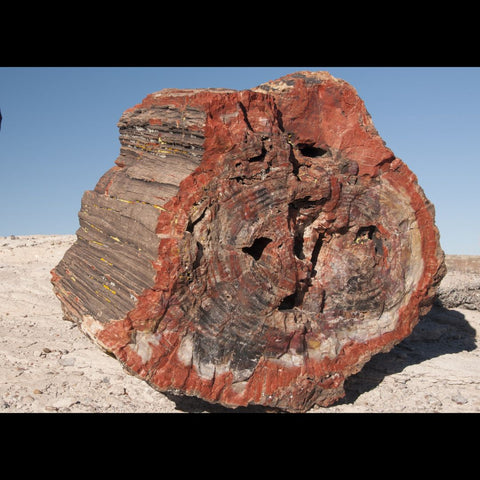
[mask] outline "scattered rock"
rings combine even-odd
[[[52,405],[54,408],[59,409],[63,409],[68,408],[78,402],[72,397],[62,397],[55,401]]]
[[[466,404],[469,401],[459,393],[457,393],[457,394],[451,397],[452,401],[460,405]]]
[[[45,410],[50,412],[54,412],[58,411],[58,408],[57,407],[48,405],[49,406],[45,406],[44,409]]]
[[[436,302],[446,308],[463,308],[473,310],[480,310],[480,276],[474,276],[466,274],[462,275],[456,274],[456,283],[448,282],[450,283],[441,284],[437,296]]]
[[[120,384],[113,384],[109,389],[109,394],[114,395],[125,395],[128,393],[127,392],[124,386]]]
[[[75,365],[75,363],[76,359],[73,357],[61,357],[63,358],[59,358],[58,362],[63,366],[71,366]]]

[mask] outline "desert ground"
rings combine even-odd
[[[63,319],[60,303],[54,295],[50,282],[50,271],[59,261],[75,239],[75,235],[0,236],[0,413],[210,413],[253,413],[263,411],[258,407],[229,409],[193,398],[160,393],[124,370],[119,362],[99,349],[75,325]],[[478,345],[480,332],[480,256],[447,256],[448,273],[441,285],[437,303],[428,315],[422,318],[410,336],[387,353],[377,355],[356,375],[346,380],[346,397],[329,408],[314,407],[307,413],[389,413],[480,412],[480,350]]]

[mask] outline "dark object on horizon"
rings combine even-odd
[[[0,111],[0,131],[1,129],[2,117],[1,110]]]

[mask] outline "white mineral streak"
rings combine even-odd
[[[150,359],[153,353],[152,346],[157,346],[159,343],[162,336],[160,333],[156,333],[148,332],[136,331],[135,343],[130,344],[130,348],[138,354],[141,358],[143,363],[147,363]]]
[[[192,364],[193,350],[193,340],[192,335],[188,334],[182,340],[178,349],[177,353],[177,357],[185,366],[189,366]]]
[[[83,321],[81,325],[81,328],[89,337],[94,338],[99,331],[103,330],[103,324],[100,322],[96,320],[91,316],[89,315],[85,315],[83,319]]]

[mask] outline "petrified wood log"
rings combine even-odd
[[[167,89],[147,96],[142,103],[125,111],[119,122],[121,150],[116,163],[83,198],[77,240],[51,274],[54,289],[62,304],[65,318],[77,322],[81,329],[105,350],[117,357],[126,369],[160,390],[191,395],[232,407],[256,404],[303,412],[315,404],[327,406],[343,396],[344,379],[360,370],[373,354],[390,349],[410,333],[420,317],[430,309],[437,286],[446,271],[432,207],[409,168],[385,146],[361,100],[351,86],[325,72],[299,72],[245,91],[218,89],[181,90]]]

